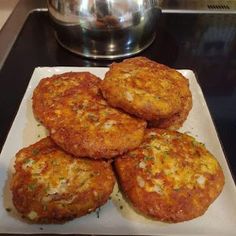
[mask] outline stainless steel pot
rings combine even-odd
[[[56,36],[60,44],[64,47],[75,53],[88,57],[98,59],[98,58],[111,59],[129,56],[138,53],[150,45],[153,41],[155,37],[156,25],[161,10],[158,6],[158,0],[48,0],[48,9],[56,31]]]

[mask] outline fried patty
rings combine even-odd
[[[66,153],[56,145],[51,139],[47,137],[32,145],[21,150],[16,154],[15,171],[11,183],[11,188],[13,195],[13,202],[16,208],[22,216],[33,222],[40,223],[47,223],[64,222],[71,219],[82,216],[93,211],[105,203],[108,199],[113,189],[115,181],[114,175],[110,164],[104,161],[99,161],[87,159],[76,158]]]
[[[142,214],[157,220],[167,222],[180,222],[192,219],[203,214],[222,191],[224,183],[224,176],[221,168],[219,164],[212,154],[208,151],[204,145],[196,141],[193,137],[174,131],[158,129],[147,129],[145,135],[143,144],[138,148],[130,152],[115,160],[115,165],[119,181],[124,194],[136,210]]]
[[[98,94],[98,86],[101,80],[94,75],[88,72],[69,72],[61,74],[55,75],[51,77],[43,78],[35,89],[33,95],[33,110],[36,117],[43,123],[48,123],[48,117],[47,113],[48,109],[53,109],[54,103],[70,89],[72,88],[79,87],[80,89],[87,90],[94,94]]]
[[[39,83],[34,92],[33,101],[33,109],[36,116],[46,126],[50,133],[51,138],[61,147],[68,152],[79,157],[88,157],[96,159],[103,158],[112,158],[125,152],[133,149],[140,145],[143,138],[146,122],[140,119],[132,117],[116,109],[110,107],[99,92],[99,84],[101,80],[93,75],[86,73],[86,76],[82,73],[71,74],[73,80],[75,76],[79,77],[82,76],[78,85],[70,87],[70,76],[68,79],[69,86],[67,86],[67,82],[62,74],[62,82],[58,76],[55,81],[54,77],[45,79]],[[50,90],[45,88],[48,86],[55,90],[55,82],[71,88],[69,88],[61,93],[61,87],[55,92],[55,96],[50,94]],[[37,105],[42,103],[43,106]]]
[[[129,113],[146,120],[155,120],[168,118],[180,112],[182,108],[182,97],[186,90],[189,90],[187,79],[181,74],[175,70],[163,65],[150,60],[144,57],[134,57],[136,58],[127,59],[120,63],[113,63],[110,68],[101,84],[101,88],[103,95],[111,106],[120,108]]]

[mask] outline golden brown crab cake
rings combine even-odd
[[[150,127],[164,129],[176,130],[180,128],[183,124],[187,118],[189,113],[192,108],[192,96],[190,90],[189,90],[185,92],[185,93],[181,98],[182,108],[180,111],[169,117],[151,121],[148,122],[148,126]]]
[[[110,107],[102,97],[100,94],[92,96],[90,92],[75,89],[71,89],[69,92],[55,103],[54,109],[49,110],[48,117],[50,120],[47,124],[51,137],[60,147],[76,156],[88,157],[96,159],[103,158],[111,158],[138,147],[142,141],[146,124],[146,122],[140,119],[132,117],[116,109]]]
[[[136,58],[127,59],[120,63],[113,63],[105,76],[105,78],[101,83],[101,90],[103,95],[111,106],[120,108],[124,110],[128,113],[133,114],[145,120],[157,120],[157,119],[170,117],[178,112],[182,109],[181,98],[181,90],[185,90],[188,85],[185,78],[177,71],[166,66],[150,60],[144,57],[134,57]]]
[[[61,223],[74,218],[79,217],[91,212],[106,203],[114,187],[115,179],[111,166],[108,162],[79,158],[75,158],[55,145],[50,138],[45,138],[28,147],[21,150],[16,154],[15,171],[11,181],[11,188],[13,195],[13,203],[20,214],[25,218],[36,223]]]
[[[113,158],[114,156],[122,154],[127,151],[135,148],[141,143],[146,125],[145,121],[132,117],[122,112],[110,107],[103,98],[99,91],[99,84],[101,80],[95,76],[89,73],[75,73],[64,80],[64,74],[49,78],[40,83],[35,90],[33,98],[33,109],[36,116],[49,130],[51,136],[54,141],[65,150],[79,157],[104,158]],[[67,89],[63,87],[64,82]],[[75,83],[74,81],[75,76],[77,78]]]
[[[180,222],[192,219],[203,214],[222,191],[224,183],[224,176],[221,168],[219,164],[212,154],[206,149],[204,145],[196,141],[193,137],[174,131],[155,129],[147,129],[145,135],[143,144],[138,148],[115,160],[115,166],[120,184],[124,194],[137,211],[149,217],[166,222]]]
[[[98,92],[98,84],[100,83],[100,79],[94,75],[88,72],[69,72],[61,74],[55,75],[51,77],[43,78],[35,89],[32,97],[33,103],[33,110],[36,117],[43,123],[47,122],[47,113],[48,109],[53,109],[54,103],[62,96],[66,93],[66,91],[72,88],[78,87],[85,90],[86,89],[92,93],[97,94]]]

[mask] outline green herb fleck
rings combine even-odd
[[[52,160],[51,163],[51,164],[56,166],[57,164],[58,166],[58,162],[56,160]]]
[[[49,184],[45,189],[45,193],[49,192],[50,188]]]
[[[9,208],[4,209],[8,212],[12,212],[10,211],[13,209]]]
[[[33,155],[37,155],[39,153],[39,149],[33,149],[32,152]]]
[[[154,160],[154,157],[149,156],[145,156],[144,159],[144,161]]]
[[[136,157],[136,154],[131,152],[132,153],[127,154],[131,157]]]
[[[98,219],[100,216],[100,207],[96,210],[96,215]]]
[[[123,208],[122,204],[120,207],[120,210],[124,209]]]
[[[25,161],[24,159],[24,164],[29,164],[30,162],[33,163],[35,161],[31,159],[26,159]]]
[[[99,120],[97,116],[93,114],[88,114],[88,117],[89,121],[93,122],[97,122]]]
[[[39,134],[36,136],[39,138],[42,136]]]
[[[153,148],[154,148],[158,151],[160,151],[160,148],[156,146],[153,146]]]
[[[33,173],[32,176],[39,176],[39,173]]]
[[[168,151],[164,151],[164,157],[165,157],[169,156],[169,152]]]
[[[152,147],[153,146],[149,144],[146,144],[142,146],[147,149],[151,149]]]
[[[38,127],[42,125],[40,124],[39,122],[37,125]]]
[[[107,111],[103,111],[103,113],[105,116],[109,115],[109,112]]]
[[[36,185],[32,183],[28,185],[28,189],[32,191],[36,188]]]

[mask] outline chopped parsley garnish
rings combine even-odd
[[[131,152],[132,153],[127,154],[131,157],[136,157],[136,154]]]
[[[151,149],[152,147],[150,144],[147,144],[143,145],[144,148]]]
[[[8,212],[11,212],[12,209],[10,208],[6,208],[4,209]]]
[[[100,209],[101,211],[100,207],[96,210],[96,215],[98,219],[100,216]]]
[[[154,146],[152,147],[156,149],[156,150],[160,151],[160,148],[156,146]]]
[[[39,153],[39,149],[33,149],[32,152],[33,155],[37,155]]]
[[[169,156],[169,152],[168,151],[164,151],[163,155],[164,153],[164,157],[165,157]]]
[[[33,162],[35,161],[31,159],[26,159],[25,161],[24,159],[24,164],[34,163]]]
[[[52,159],[51,164],[57,166],[58,164],[59,163],[55,160],[53,160]]]
[[[36,188],[36,185],[32,183],[28,185],[28,189],[32,191]]]
[[[93,122],[97,122],[99,120],[98,117],[92,114],[88,114],[88,119]]]
[[[39,176],[41,174],[37,173],[33,173],[32,176]]]
[[[110,114],[109,113],[108,111],[107,111],[103,111],[103,113],[105,116]]]
[[[45,193],[49,192],[50,188],[49,184],[45,189]]]
[[[154,157],[150,156],[145,156],[144,159],[144,161],[153,160],[154,160]]]

